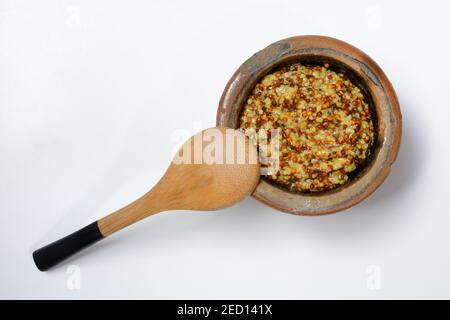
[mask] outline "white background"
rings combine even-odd
[[[382,298],[450,298],[449,129],[450,30],[449,7],[446,1],[207,1],[21,1],[0,1],[0,298]],[[358,206],[339,214],[313,218],[298,217],[278,212],[250,198],[234,207],[215,213],[176,212],[158,215],[126,229],[47,273],[41,273],[35,268],[31,256],[33,250],[73,231],[121,207],[150,189],[166,169],[174,149],[187,136],[203,128],[214,126],[217,104],[225,84],[239,65],[255,52],[280,39],[301,34],[318,34],[336,37],[359,47],[380,64],[396,88],[401,104],[404,123],[404,136],[399,157],[387,181],[373,196]]]

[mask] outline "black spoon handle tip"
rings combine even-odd
[[[85,248],[104,238],[98,226],[97,221],[63,238],[41,248],[33,252],[33,258],[37,268],[41,271],[47,271],[47,270]]]

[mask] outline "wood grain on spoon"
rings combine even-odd
[[[220,128],[212,128],[201,132],[187,141],[177,154],[162,178],[150,191],[129,205],[68,236],[34,252],[33,257],[37,266],[41,271],[45,271],[78,251],[103,238],[127,226],[159,212],[175,210],[188,210],[211,211],[231,206],[242,200],[253,192],[259,181],[260,166],[258,160],[257,150],[243,133],[232,129]]]
[[[211,211],[221,209],[235,204],[252,193],[259,180],[259,166],[256,155],[256,150],[242,133],[236,130],[220,128],[213,128],[200,133],[186,142],[177,156],[184,151],[184,153],[191,151],[188,163],[179,163],[173,161],[165,174],[152,190],[131,204],[99,220],[98,225],[102,234],[106,236],[148,216],[159,212],[173,210],[192,210]],[[205,154],[205,149],[212,143],[216,143],[215,154]],[[238,161],[238,155],[243,151],[238,148],[245,146],[244,161]],[[195,152],[199,152],[202,157],[202,163],[195,164]],[[202,139],[212,133],[219,138],[213,139],[209,142]],[[227,141],[235,141],[232,150],[227,150],[231,145]],[[201,148],[194,145],[196,140],[202,142]],[[230,158],[230,152],[234,153],[230,161],[225,158]],[[215,160],[220,163],[207,164]],[[222,139],[221,143],[214,139]],[[209,155],[212,159],[206,159]],[[222,149],[221,153],[218,149]]]

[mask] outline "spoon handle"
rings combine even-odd
[[[37,268],[41,271],[46,271],[55,265],[61,262],[81,250],[91,245],[104,238],[103,234],[101,233],[97,222],[95,222],[63,238],[45,246],[33,252],[33,258]]]
[[[212,211],[228,207],[242,200],[254,191],[260,179],[260,166],[257,155],[257,151],[243,133],[232,129],[222,128],[212,128],[201,132],[190,139],[186,142],[159,182],[148,192],[130,204],[106,216],[70,235],[35,251],[33,257],[36,264],[40,271],[45,271],[79,251],[100,240],[122,229],[147,217],[164,211],[187,210]],[[180,152],[184,155],[179,159]]]
[[[47,245],[33,252],[33,258],[37,268],[41,271],[46,271],[69,257],[117,231],[146,217],[165,210],[161,203],[161,194],[156,190],[152,190],[132,203],[121,209],[109,215],[104,217],[93,223],[61,239]]]

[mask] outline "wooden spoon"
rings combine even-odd
[[[194,136],[186,142],[177,154],[163,177],[149,192],[129,205],[73,233],[34,252],[33,258],[39,270],[45,271],[77,252],[123,228],[144,218],[160,212],[174,210],[189,210],[212,211],[231,206],[242,200],[253,192],[260,179],[258,158],[256,149],[244,134],[234,129],[218,128],[210,128]]]

